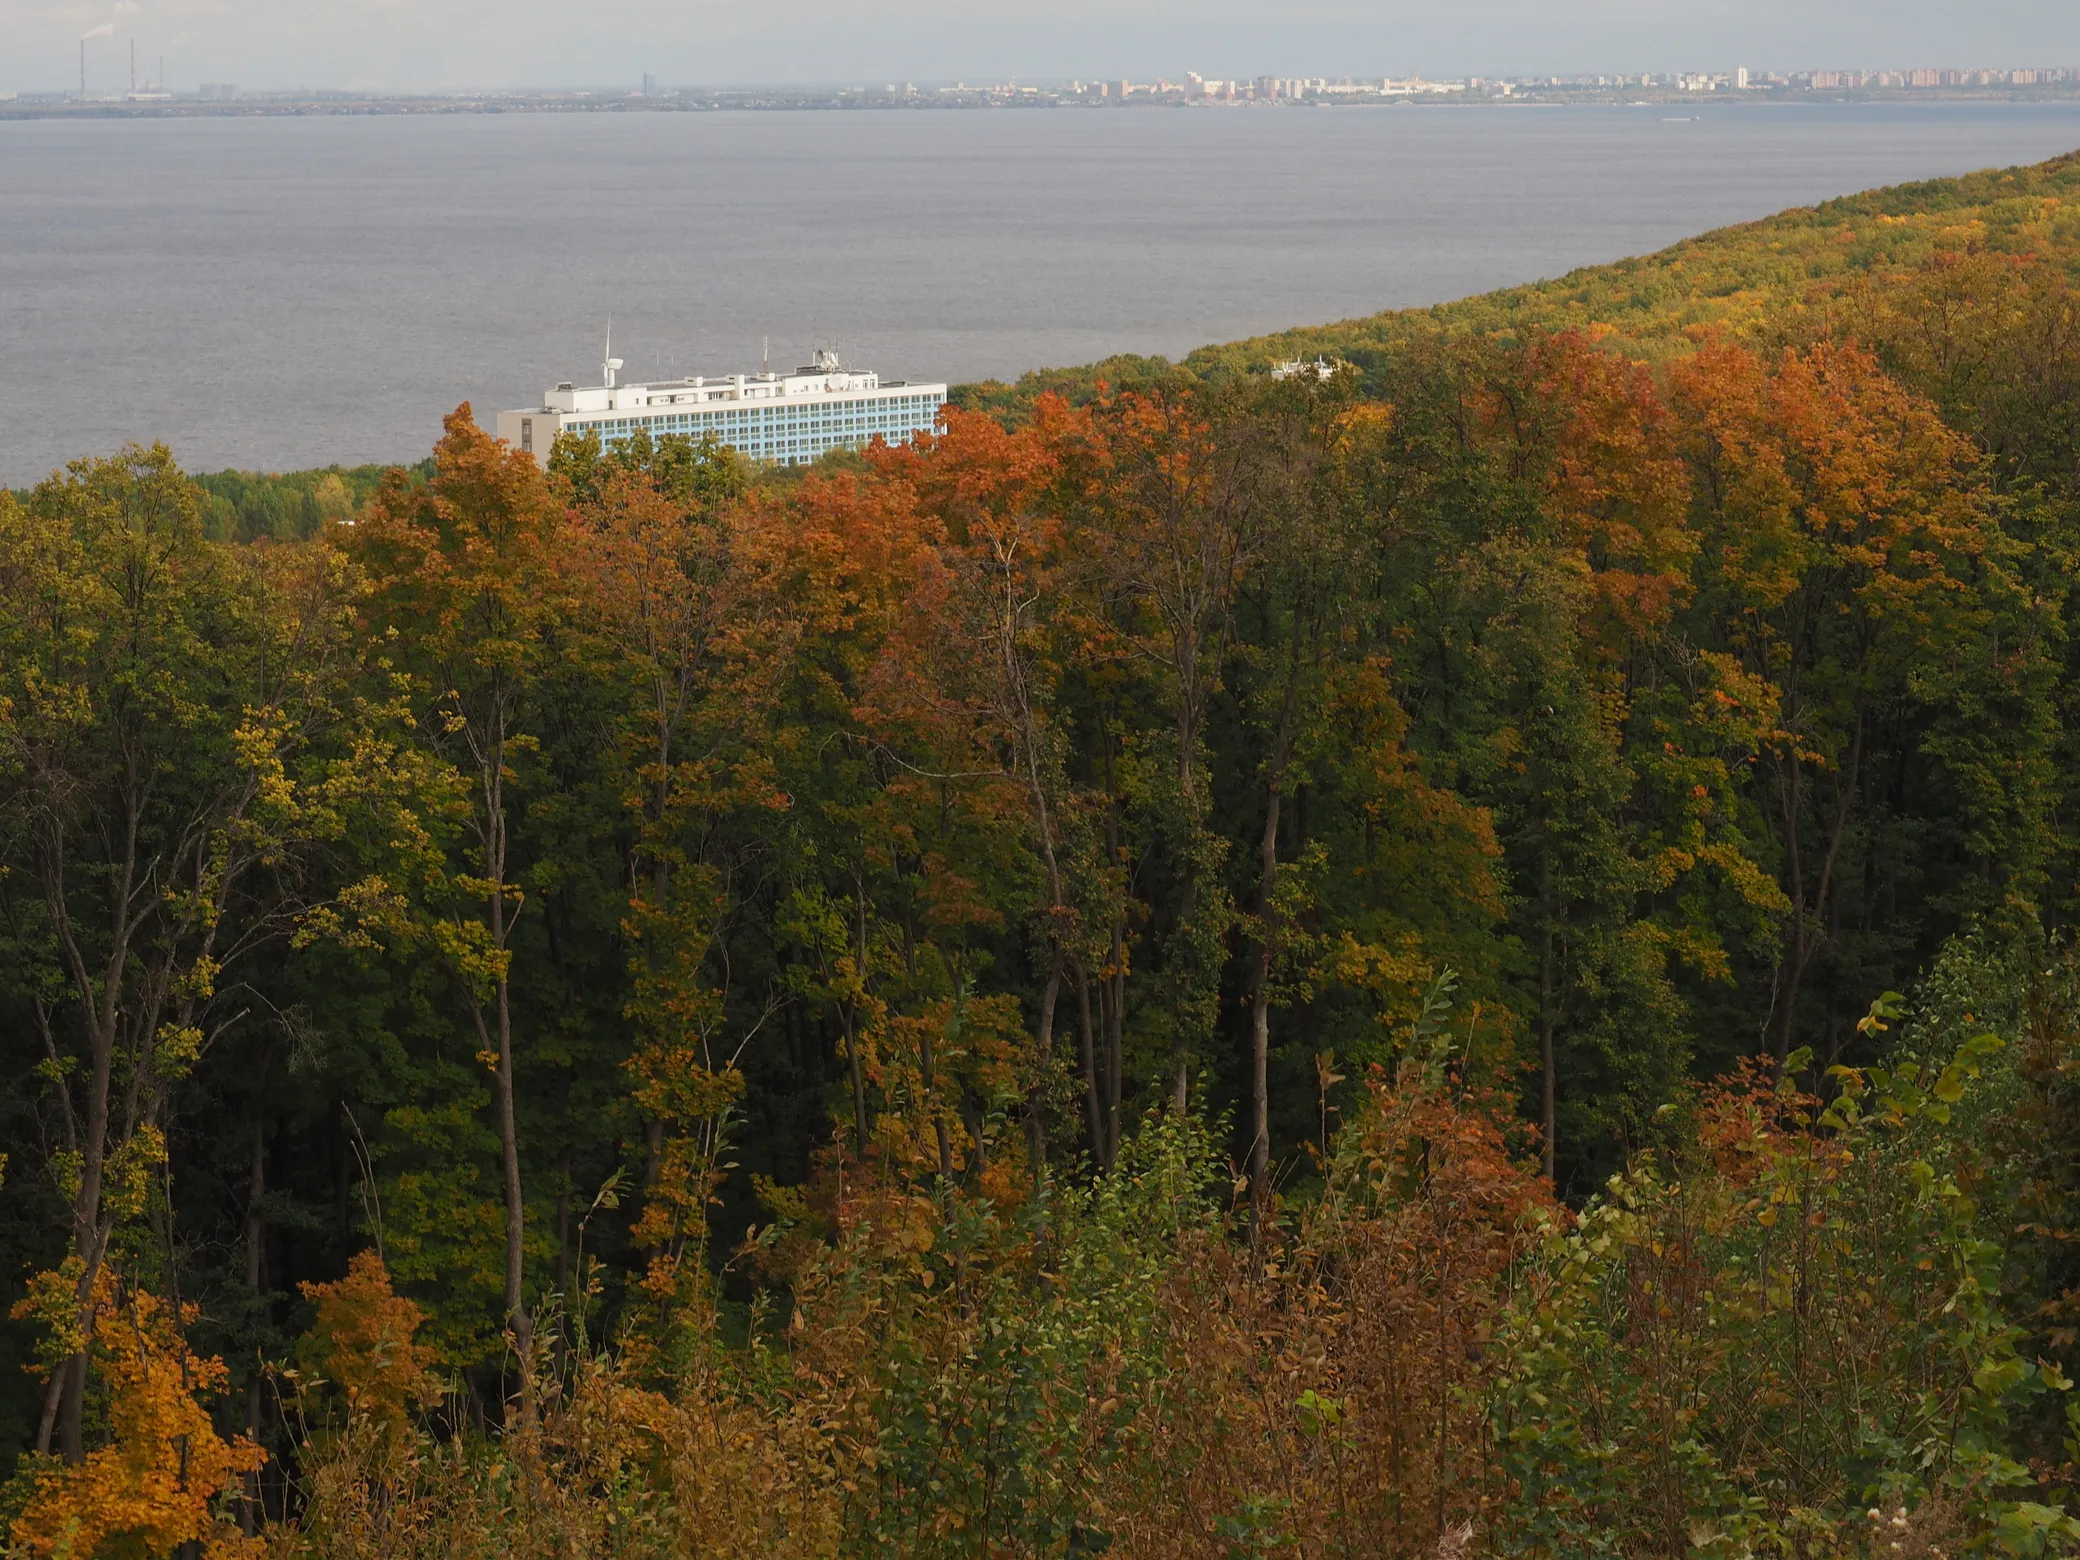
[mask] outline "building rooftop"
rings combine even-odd
[[[673,405],[700,405],[724,402],[799,401],[905,387],[906,381],[882,381],[875,372],[846,369],[833,352],[818,351],[814,361],[786,373],[766,372],[719,377],[694,377],[638,384],[617,383],[622,360],[609,356],[603,361],[602,385],[582,387],[565,381],[545,392],[540,410],[566,412],[603,412]]]

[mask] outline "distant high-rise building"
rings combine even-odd
[[[1737,90],[1748,90],[1750,86],[1749,70],[1743,66],[1737,68],[1734,73],[1734,85]]]
[[[656,79],[653,74],[644,73],[642,79],[641,94],[646,97],[654,96],[656,91]]]

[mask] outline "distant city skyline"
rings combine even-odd
[[[1511,76],[1208,77],[1193,71],[1136,81],[1126,77],[1040,81],[742,86],[666,83],[646,71],[637,85],[409,92],[242,88],[238,83],[204,82],[190,88],[142,75],[120,91],[95,88],[83,72],[77,86],[60,92],[0,93],[0,117],[115,113],[145,115],[451,112],[460,109],[550,112],[758,108],[1289,106],[1313,107],[1398,101],[1517,100],[1551,102],[1720,99],[1975,94],[2080,97],[2080,66],[2008,67],[1935,66],[1863,69],[1682,71],[1651,73],[1533,73]]]
[[[157,81],[162,57],[170,85],[239,81],[260,89],[423,91],[632,84],[648,73],[660,81],[713,86],[839,85],[887,80],[1152,78],[1195,70],[1209,77],[1364,75],[1450,77],[1845,69],[2042,67],[2080,64],[2080,8],[2065,0],[1990,0],[1968,8],[1940,0],[1722,0],[1469,0],[1448,9],[1406,0],[1000,0],[985,9],[967,0],[795,0],[773,7],[691,0],[613,0],[581,9],[534,0],[332,0],[292,8],[267,0],[0,0],[0,90],[47,91],[76,87],[83,43],[89,89],[122,90],[130,86],[129,45],[136,43],[140,78]]]

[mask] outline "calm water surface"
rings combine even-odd
[[[71,456],[164,437],[191,468],[265,467],[417,457],[450,407],[530,404],[546,383],[596,375],[607,316],[632,374],[755,370],[766,336],[778,367],[823,342],[886,376],[964,380],[1129,351],[1177,354],[1209,341],[1461,296],[1655,248],[1703,229],[1879,184],[2041,159],[2080,146],[2080,108],[2061,106],[1707,107],[1696,122],[1670,122],[1665,108],[1410,108],[1216,112],[860,112],[3,123],[0,146],[0,483],[25,484]]]

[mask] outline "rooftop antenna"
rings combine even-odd
[[[607,324],[605,351],[603,367],[603,382],[606,389],[613,389],[616,385],[616,373],[623,365],[622,359],[613,357],[611,351],[611,312]]]
[[[762,337],[762,373],[770,373],[770,335]]]

